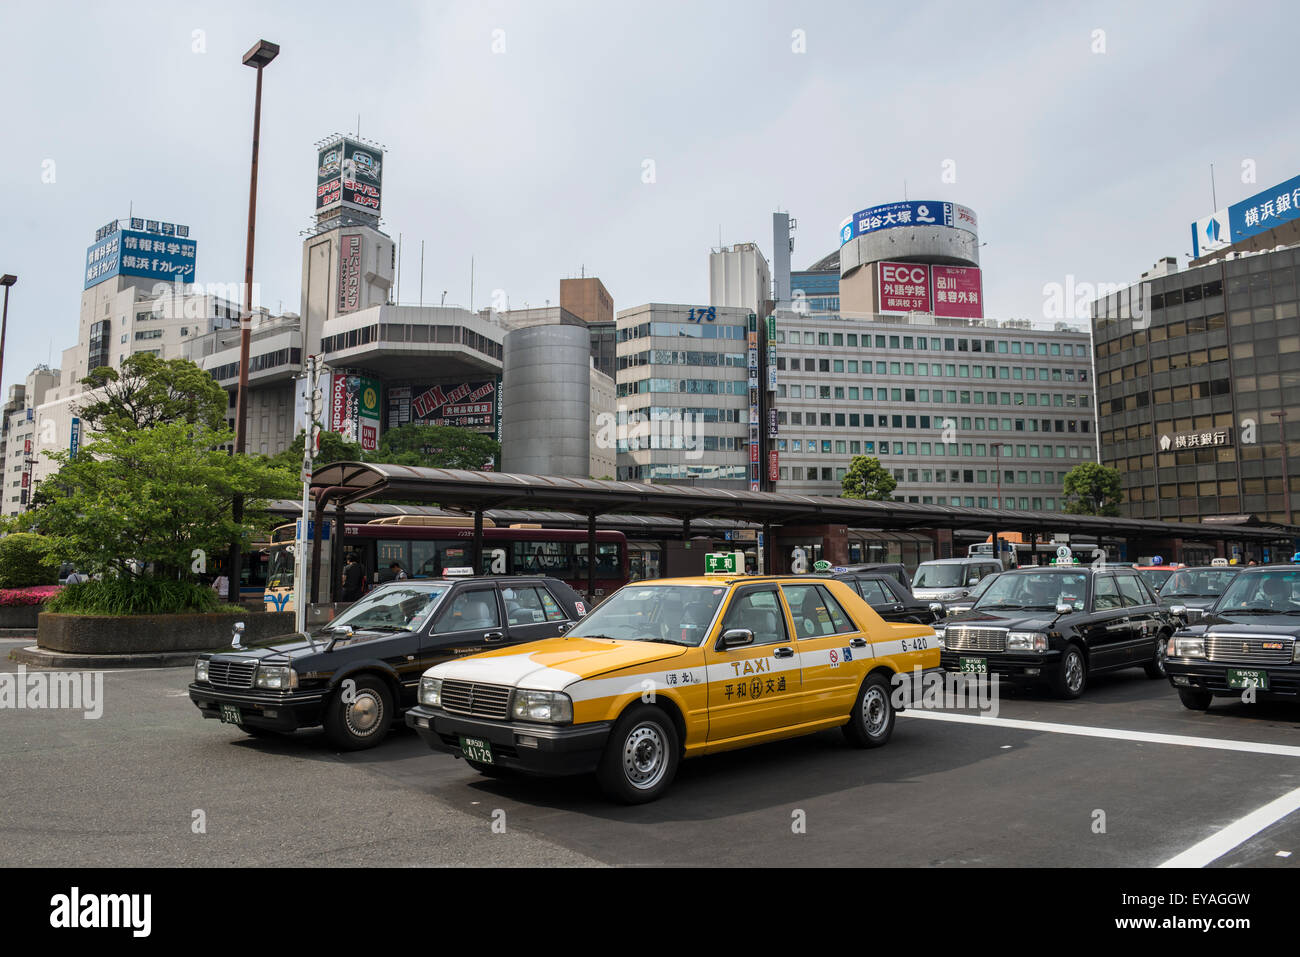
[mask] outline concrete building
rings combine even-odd
[[[770,269],[767,261],[756,243],[738,243],[729,248],[725,247],[711,251],[709,259],[709,305],[715,307],[736,308],[762,315],[766,313],[766,302],[772,298]]]

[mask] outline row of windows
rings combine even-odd
[[[748,395],[748,384],[746,380],[714,380],[650,378],[618,384],[618,396],[623,397],[634,394],[651,393],[672,393],[718,395]]]
[[[502,359],[502,345],[470,329],[461,326],[417,324],[377,324],[322,338],[322,351],[328,353],[380,341],[391,342],[425,342],[462,344],[479,353],[498,359]]]
[[[250,356],[249,369],[250,374],[284,365],[298,365],[302,362],[301,349],[287,347],[273,352]],[[239,374],[239,362],[234,362],[212,369],[209,373],[218,381],[237,378]]]
[[[747,359],[744,353],[723,353],[702,351],[646,350],[635,354],[619,357],[618,366],[619,370],[653,364],[658,365],[682,365],[708,367],[729,367],[744,368],[747,364]]]
[[[1089,379],[1089,369],[990,366],[958,364],[897,362],[876,361],[873,368],[876,374],[1013,380],[1085,382]],[[814,372],[859,373],[859,362],[855,360],[805,358],[777,356],[777,371],[803,371]],[[872,373],[873,362],[861,361],[861,373]]]
[[[674,464],[623,465],[618,468],[618,479],[632,481],[680,479],[696,479],[702,481],[745,480],[748,476],[748,469],[742,465],[696,465]]]
[[[1226,346],[1204,349],[1161,357],[1151,356],[1149,360],[1151,373],[1160,373],[1178,369],[1197,368],[1205,366],[1212,362],[1219,362],[1228,360],[1228,350]],[[1109,372],[1099,373],[1098,381],[1103,385],[1115,385],[1139,376],[1145,376],[1148,371],[1148,362],[1144,360],[1113,369]],[[1294,345],[1300,348],[1300,339],[1294,339]],[[1253,344],[1246,343],[1251,349],[1253,356]],[[1279,351],[1287,351],[1284,346]]]
[[[743,421],[744,410],[712,407],[708,408],[692,407],[672,407],[650,406],[645,408],[630,410],[621,407],[617,413],[617,421],[620,425],[667,419],[688,417],[697,422],[706,423],[739,423]]]
[[[742,437],[706,435],[697,437],[692,436],[688,443],[684,435],[665,435],[652,434],[644,436],[630,436],[625,440],[618,440],[617,451],[621,453],[646,449],[701,449],[705,451],[742,451],[748,447],[748,439]]]
[[[776,343],[872,348],[881,349],[905,349],[923,351],[938,351],[1069,357],[1087,357],[1090,351],[1087,344],[1031,342],[1027,341],[990,340],[900,335],[874,335],[836,332],[832,333],[791,330],[778,330]]]
[[[778,425],[830,426],[855,428],[866,427],[921,429],[960,428],[963,432],[978,431],[1003,431],[1072,433],[1089,434],[1092,430],[1092,421],[1073,419],[1042,419],[1004,418],[924,416],[895,414],[820,413],[777,410]]]
[[[991,447],[981,443],[903,442],[894,441],[892,445],[892,454],[913,456],[968,457],[987,458],[994,457]],[[788,441],[790,453],[851,455],[858,442],[847,440],[821,440],[777,439],[777,451],[784,451]],[[1018,458],[1092,458],[1092,446],[1017,445],[1015,449]],[[891,442],[886,440],[875,441],[863,440],[861,454],[881,456],[891,454]],[[1010,450],[999,454],[1010,457]]]
[[[1158,407],[1174,402],[1185,402],[1194,399],[1202,399],[1230,394],[1229,379],[1216,379],[1188,385],[1138,392],[1131,395],[1118,397],[1102,404],[1112,415],[1130,409],[1144,408],[1153,402]]]
[[[618,341],[623,342],[651,336],[680,337],[711,339],[746,340],[747,331],[745,325],[726,324],[703,322],[698,323],[686,322],[646,322],[633,327],[618,330]]]
[[[841,400],[948,403],[966,405],[972,404],[1031,406],[1067,408],[1090,408],[1090,396],[1071,393],[1022,393],[902,388],[876,388],[864,387],[859,394],[858,387],[820,386],[778,385],[776,397],[795,399]]]

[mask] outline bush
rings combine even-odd
[[[227,612],[236,613],[240,608],[223,603],[213,591],[192,582],[146,576],[137,578],[106,578],[67,585],[47,602],[46,610],[54,613],[113,616]]]
[[[48,543],[41,535],[25,532],[16,532],[0,538],[0,588],[23,588],[32,586],[57,584],[59,565],[48,557]]]
[[[46,602],[61,590],[61,586],[55,585],[43,585],[17,589],[10,589],[0,588],[0,607],[8,607],[38,605]]]

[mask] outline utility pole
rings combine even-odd
[[[1292,500],[1290,487],[1291,481],[1289,472],[1287,439],[1285,425],[1287,414],[1285,410],[1271,412],[1270,415],[1278,419],[1281,456],[1284,503],[1287,525],[1293,524]]]
[[[298,524],[295,547],[293,600],[295,608],[295,632],[306,633],[307,587],[307,549],[310,541],[309,524],[311,513],[310,489],[319,428],[318,423],[323,396],[319,386],[318,357],[310,354],[306,360],[306,371],[303,378],[306,391],[302,394],[306,400],[307,428],[304,437],[304,451],[301,475],[302,483],[301,518]]]

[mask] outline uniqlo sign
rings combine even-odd
[[[926,264],[890,262],[880,262],[878,266],[877,301],[877,312],[884,313],[932,312],[931,281],[931,267]]]
[[[981,270],[977,267],[936,266],[932,266],[932,285],[935,317],[983,318],[982,287]]]

